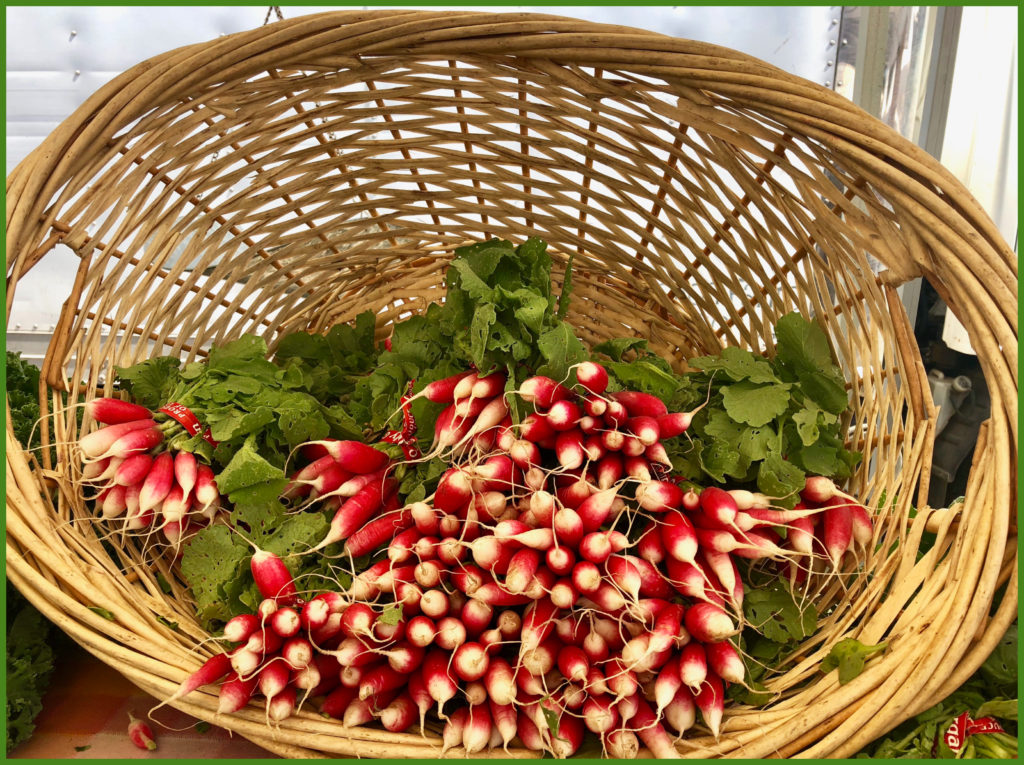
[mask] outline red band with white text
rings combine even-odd
[[[973,720],[966,711],[953,720],[953,721],[943,735],[944,742],[952,752],[959,753],[963,747],[968,736],[977,734],[990,733],[1004,733],[1005,731],[995,718],[986,717]],[[937,756],[937,745],[933,749],[933,756]]]
[[[215,448],[219,443],[212,438],[209,426],[203,432],[203,426],[193,412],[183,405],[179,403],[173,402],[160,408],[159,411],[167,415],[176,421],[191,435],[196,435],[201,433],[203,438]]]
[[[400,444],[406,459],[416,459],[422,456],[416,444],[415,436],[417,425],[414,417],[411,412],[410,401],[412,397],[412,390],[415,380],[410,380],[406,394],[401,397],[401,404],[403,421],[402,430],[390,430],[381,438],[384,443]]]

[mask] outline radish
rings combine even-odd
[[[650,469],[650,465],[646,458],[641,456],[632,456],[630,457],[625,457],[622,461],[624,472],[631,478],[641,482],[641,485],[646,484],[654,480]]]
[[[791,548],[796,552],[806,555],[810,555],[814,553],[815,533],[815,523],[813,517],[804,517],[791,520],[787,527],[787,540]]]
[[[594,487],[589,482],[584,474],[580,474],[575,471],[571,471],[557,477],[556,499],[565,507],[576,509],[594,493]]]
[[[562,578],[555,583],[552,587],[549,596],[553,604],[559,608],[567,610],[572,608],[575,605],[578,595],[569,578]]]
[[[634,602],[640,599],[641,576],[635,565],[625,557],[621,555],[610,556],[606,563],[606,570],[611,580],[617,588],[629,596]]]
[[[153,732],[149,725],[143,721],[137,719],[129,711],[129,718],[128,735],[129,739],[137,748],[149,751],[157,750],[157,746]]]
[[[496,701],[493,696],[488,699],[488,707],[494,727],[499,732],[502,745],[507,750],[508,744],[517,736],[518,726],[518,714],[514,705],[510,702],[503,704]]]
[[[268,699],[267,706],[267,715],[270,720],[276,722],[282,721],[288,717],[295,711],[297,698],[296,688],[293,686],[288,686],[272,698]]]
[[[504,584],[506,589],[512,593],[521,593],[526,589],[537,570],[540,560],[540,554],[535,550],[527,548],[514,553],[509,562]]]
[[[853,541],[853,515],[849,505],[840,498],[834,497],[827,500],[827,506],[823,514],[823,539],[825,548],[834,570],[838,571],[840,563],[844,553],[851,548]]]
[[[183,520],[188,513],[191,506],[191,496],[185,493],[181,486],[174,484],[161,504],[161,513],[165,522],[179,522]]]
[[[615,485],[622,477],[624,473],[624,468],[622,459],[618,454],[612,453],[606,453],[598,462],[595,471],[598,489],[603,490],[608,489]]]
[[[601,444],[607,454],[612,454],[622,449],[627,435],[617,430],[605,430],[600,432]]]
[[[707,679],[695,696],[695,703],[701,714],[705,723],[717,739],[719,735],[720,727],[724,709],[724,691],[722,680],[713,673],[709,672]]]
[[[477,398],[469,397],[455,402],[455,407],[454,411],[456,420],[452,421],[469,420],[476,418],[480,413],[491,401],[490,397],[486,398]]]
[[[636,735],[633,731],[620,728],[612,731],[604,736],[603,743],[609,757],[617,759],[636,759],[639,752],[639,742]]]
[[[417,647],[424,648],[432,644],[437,633],[437,629],[435,623],[427,616],[420,615],[410,619],[406,627],[406,638],[412,646]]]
[[[562,714],[558,722],[556,735],[552,737],[551,748],[552,754],[557,758],[564,759],[572,756],[582,746],[584,734],[584,724],[581,718],[571,714]]]
[[[666,413],[655,418],[661,438],[670,438],[678,436],[685,432],[689,427],[692,421],[693,413],[687,412],[683,413]]]
[[[526,472],[532,467],[541,463],[541,457],[539,447],[533,442],[523,439],[517,439],[513,441],[508,453],[515,465]]]
[[[353,558],[359,557],[373,550],[391,538],[398,532],[408,528],[412,523],[410,513],[406,510],[388,512],[363,526],[346,540],[342,552]],[[323,547],[322,543],[317,547]]]
[[[493,702],[500,705],[513,704],[516,695],[514,674],[510,665],[505,659],[498,657],[490,659],[483,679],[488,695]]]
[[[467,631],[465,625],[456,618],[448,616],[437,622],[437,632],[434,641],[437,646],[448,651],[453,651],[467,641]]]
[[[836,497],[853,501],[855,499],[842,492],[831,479],[823,476],[808,476],[805,481],[805,487],[800,493],[802,500],[818,505],[823,505]]]
[[[709,643],[721,641],[735,633],[735,626],[727,613],[716,604],[705,602],[700,602],[689,607],[686,611],[684,618],[685,627],[695,640],[705,643]]]
[[[501,372],[496,372],[484,377],[479,377],[474,381],[469,395],[474,398],[482,398],[489,399],[502,393],[506,383],[506,375]]]
[[[610,699],[603,697],[590,695],[583,705],[583,716],[586,727],[593,732],[602,735],[613,730],[620,720],[615,707]]]
[[[660,530],[663,547],[670,557],[678,561],[686,563],[693,563],[698,547],[698,538],[697,533],[692,524],[684,514],[677,510],[670,510],[664,514]]]
[[[463,607],[458,616],[462,623],[465,627],[468,635],[478,635],[488,628],[493,617],[493,607],[478,600],[470,599]]]
[[[545,410],[549,409],[556,401],[571,399],[573,395],[569,389],[550,378],[538,375],[524,381],[517,392],[523,400]]]
[[[355,440],[327,440],[308,442],[324,447],[328,453],[342,469],[352,474],[370,474],[381,469],[387,464],[390,458],[387,454],[374,447]]]
[[[460,707],[448,717],[445,725],[442,731],[442,747],[441,754],[442,756],[450,749],[462,744],[466,723],[468,719],[469,711],[468,707]]]
[[[584,532],[594,532],[607,522],[611,514],[617,495],[617,488],[612,486],[591,494],[577,507],[576,511],[581,521]]]
[[[680,735],[693,726],[696,719],[696,709],[693,696],[687,687],[681,687],[673,699],[664,709],[664,716],[670,727],[677,731]]]
[[[415,723],[417,712],[417,706],[408,692],[404,692],[395,699],[381,711],[380,720],[385,729],[392,732],[402,732],[410,728]]]
[[[308,495],[311,488],[310,483],[325,471],[331,468],[338,468],[337,462],[329,455],[324,455],[303,468],[292,475],[289,484],[285,489],[282,496],[289,498]]]
[[[216,487],[214,473],[208,465],[200,464],[197,467],[197,474],[195,488],[195,496],[196,504],[200,505],[204,508],[211,506],[219,500],[219,492]]]
[[[147,453],[133,454],[119,462],[113,476],[113,483],[118,486],[127,487],[139,483],[144,480],[149,473],[153,463],[153,457]]]
[[[159,706],[175,701],[206,685],[212,684],[223,678],[231,672],[230,656],[225,653],[219,653],[209,658],[194,672],[185,679],[172,696],[162,702]]]
[[[392,479],[386,479],[381,482],[372,482],[367,484],[338,508],[332,520],[329,532],[319,544],[307,551],[314,552],[335,543],[350,539],[358,530],[362,530],[387,499],[397,490],[397,483]],[[353,553],[353,557],[357,557],[363,553]],[[369,544],[371,540],[367,539],[363,544]],[[374,544],[369,550],[378,545]]]
[[[590,601],[601,611],[608,614],[614,614],[626,606],[626,601],[619,589],[609,583],[605,582],[600,585],[596,591],[588,594]]]
[[[128,489],[124,486],[117,485],[112,487],[102,495],[101,516],[106,519],[111,519],[121,516],[127,509],[127,499]]]
[[[285,661],[267,663],[258,673],[258,687],[260,692],[269,699],[284,689],[288,684],[290,677],[290,673]]]
[[[260,627],[260,620],[255,614],[241,614],[229,620],[225,625],[223,631],[224,638],[232,642],[237,643],[245,642]]]
[[[396,690],[392,690],[384,693],[378,697],[371,700],[355,698],[346,710],[342,720],[343,725],[347,727],[356,727],[371,721],[379,715],[379,711],[387,707],[400,693]]]
[[[281,649],[281,656],[292,669],[300,669],[308,665],[313,659],[313,648],[309,640],[299,637],[295,637],[285,641]]]
[[[369,670],[363,675],[359,687],[359,699],[365,699],[377,696],[387,691],[403,688],[407,681],[407,673],[397,671],[388,664],[380,664]]]
[[[286,607],[278,610],[270,617],[269,622],[271,629],[279,636],[283,638],[289,638],[297,634],[301,626],[300,616],[295,610]]]
[[[859,504],[854,503],[850,505],[852,520],[852,527],[853,541],[859,546],[866,550],[870,546],[873,539],[873,525],[871,517],[866,508]]]
[[[428,384],[420,391],[409,399],[410,402],[421,396],[435,403],[452,403],[456,398],[455,393],[457,389],[463,394],[460,398],[470,395],[476,375],[472,372],[461,372]],[[463,393],[468,386],[469,391]]]
[[[646,454],[647,448],[635,435],[629,434],[625,436],[621,449],[622,454],[628,457],[638,457]]]
[[[678,485],[665,481],[652,481],[642,484],[637,488],[636,498],[641,507],[652,512],[664,512],[681,507],[683,493]]]
[[[745,672],[743,662],[735,648],[727,641],[715,642],[704,645],[709,669],[726,682],[735,683],[743,683]]]
[[[438,712],[440,716],[444,703],[455,697],[457,690],[457,685],[449,670],[449,657],[445,651],[438,649],[431,649],[425,658],[422,667],[423,678],[430,696],[438,705]]]
[[[565,645],[557,652],[557,666],[564,677],[574,681],[585,682],[589,672],[590,666],[588,657],[582,649],[573,645]]]
[[[578,592],[590,595],[596,592],[600,588],[602,577],[601,572],[596,565],[588,561],[580,561],[573,566],[571,578],[572,583]]]
[[[645,745],[649,748],[654,755],[660,759],[668,758],[673,759],[679,758],[679,755],[666,731],[659,721],[660,715],[656,715],[645,699],[635,696],[637,710],[631,721],[631,725]]]
[[[630,416],[625,406],[617,400],[612,399],[607,402],[606,409],[603,416],[605,423],[614,428],[625,425]]]
[[[553,431],[558,432],[567,431],[573,428],[584,414],[578,405],[571,400],[567,399],[554,402],[545,416],[545,420],[547,424]]]
[[[658,422],[655,418],[648,416],[636,416],[629,419],[626,424],[627,428],[637,437],[644,446],[650,446],[658,442],[660,437],[660,431]]]
[[[630,417],[645,416],[656,418],[667,414],[667,406],[658,398],[650,394],[634,391],[620,391],[611,394],[611,399],[623,405]]]
[[[258,549],[251,558],[250,567],[257,587],[264,598],[270,598],[278,601],[289,602],[296,596],[296,590],[292,577],[282,560],[276,555],[270,552]]]
[[[658,674],[655,683],[655,700],[657,707],[656,714],[660,718],[664,710],[675,698],[682,685],[680,670],[680,656],[676,654],[669,658]]]
[[[553,529],[558,542],[575,548],[583,538],[585,531],[582,519],[576,511],[568,507],[561,507],[553,516]]]
[[[358,692],[356,688],[340,685],[327,695],[320,707],[320,712],[335,719],[342,719],[348,706],[356,699]]]
[[[101,457],[119,457],[124,458],[137,453],[148,451],[161,443],[163,439],[163,433],[156,427],[138,430],[133,430],[118,438]],[[116,425],[107,428],[120,427]]]
[[[174,481],[173,467],[174,457],[168,452],[164,452],[156,457],[143,484],[139,497],[140,509],[143,513],[154,508],[162,502],[169,493]]]
[[[555,449],[557,460],[565,469],[572,470],[583,465],[586,457],[583,447],[583,434],[577,429],[560,432],[556,438]]]
[[[256,688],[257,680],[256,676],[246,679],[240,679],[237,674],[232,673],[226,681],[220,687],[217,714],[228,714],[236,712],[246,706],[251,698]]]
[[[661,540],[661,536],[658,527],[652,524],[639,538],[636,545],[637,555],[655,566],[665,560],[666,552]]]
[[[482,645],[475,642],[464,642],[455,649],[452,661],[452,667],[458,677],[464,681],[473,681],[480,680],[486,674],[489,664],[489,658]]]
[[[245,649],[261,657],[276,653],[282,647],[283,639],[268,627],[264,627],[254,632],[245,644]]]
[[[559,647],[557,639],[551,638],[535,648],[521,651],[519,661],[522,668],[530,674],[540,677],[548,674],[555,666]]]
[[[554,573],[560,576],[564,576],[569,575],[572,570],[575,563],[575,556],[573,552],[569,547],[563,546],[553,547],[549,547],[545,555],[545,560],[548,568]]]
[[[700,506],[710,519],[722,526],[729,526],[734,524],[738,509],[735,499],[730,493],[716,487],[707,487],[700,494]]]
[[[415,527],[404,531],[396,535],[390,542],[387,549],[387,557],[394,564],[400,564],[410,560],[413,556],[413,546],[417,541],[421,539],[421,534]]]
[[[577,380],[582,387],[595,396],[599,396],[604,393],[607,388],[609,380],[608,372],[602,365],[590,361],[586,361],[579,364],[575,367]]]
[[[145,407],[115,398],[95,398],[85,404],[86,411],[91,418],[106,425],[119,424],[153,418],[153,413]]]
[[[499,454],[490,457],[474,469],[475,477],[473,489],[477,491],[509,491],[513,485],[513,463],[507,455]],[[476,479],[480,482],[480,486],[476,486]]]
[[[554,623],[558,610],[549,600],[538,600],[528,607],[523,616],[521,632],[521,647],[520,654],[537,647],[550,635],[554,627]]]
[[[152,429],[157,425],[156,421],[151,418],[144,418],[136,420],[109,425],[98,429],[80,438],[77,445],[84,457],[91,461],[112,456],[111,449],[118,440],[127,434],[134,431]]]

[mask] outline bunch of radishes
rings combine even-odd
[[[191,523],[196,520],[211,521],[220,508],[220,497],[211,467],[197,461],[192,453],[166,450],[162,432],[149,409],[139,405],[113,398],[96,398],[85,405],[89,415],[103,426],[79,439],[77,446],[84,461],[80,480],[97,491],[95,506],[99,515],[109,521],[123,519],[125,529],[133,532],[157,527],[169,543],[177,547],[186,536]]]

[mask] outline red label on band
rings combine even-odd
[[[207,427],[204,433],[202,425],[192,411],[179,403],[174,402],[161,407],[159,411],[166,414],[177,422],[192,436],[202,433],[202,438],[215,447],[220,443],[211,438],[211,430]]]
[[[386,433],[381,440],[386,443],[400,444],[406,459],[416,459],[422,456],[415,442],[415,434],[417,430],[417,424],[411,412],[410,401],[412,397],[411,393],[415,380],[411,380],[408,385],[406,394],[402,396],[401,401],[403,425],[401,430],[391,430]]]
[[[952,752],[959,753],[963,747],[968,736],[987,733],[1004,733],[1005,731],[995,718],[987,717],[972,720],[969,713],[965,711],[954,720],[944,734],[944,742]],[[937,751],[933,751],[933,756],[937,756]]]

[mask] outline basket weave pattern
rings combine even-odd
[[[304,17],[177,50],[142,63],[98,91],[7,178],[8,319],[18,280],[61,241],[81,259],[44,364],[44,439],[57,445],[58,462],[30,455],[7,433],[7,566],[18,589],[81,644],[156,697],[166,697],[209,651],[167,555],[154,563],[129,542],[113,562],[99,543],[105,533],[75,489],[69,444],[78,434],[74,413],[62,411],[62,391],[102,396],[113,367],[168,353],[192,361],[212,345],[252,331],[273,339],[298,328],[322,330],[373,307],[382,329],[442,296],[444,266],[459,243],[491,237],[544,237],[561,267],[573,256],[573,299],[569,317],[586,342],[633,333],[674,363],[733,344],[770,353],[773,320],[793,309],[817,317],[852,385],[851,447],[866,454],[850,486],[872,506],[888,498],[876,525],[877,548],[858,575],[821,593],[822,628],[769,685],[778,698],[765,709],[733,708],[719,740],[691,733],[679,749],[694,756],[851,756],[872,739],[954,690],[983,661],[1016,613],[1017,272],[1014,256],[972,196],[931,157],[832,92],[727,49],[638,31],[542,15],[352,10]],[[936,415],[914,337],[895,288],[915,276],[925,276],[966,326],[990,388],[993,414],[981,430],[964,502],[943,510],[925,506]],[[439,739],[344,727],[306,710],[271,731],[255,706],[229,718],[215,717],[216,692],[208,689],[174,704],[284,755],[438,756]],[[816,667],[843,636],[890,646],[845,687]],[[915,560],[924,531],[938,535],[931,552]],[[167,597],[156,582],[159,571],[173,586]],[[117,616],[110,622],[87,607],[101,606]]]

